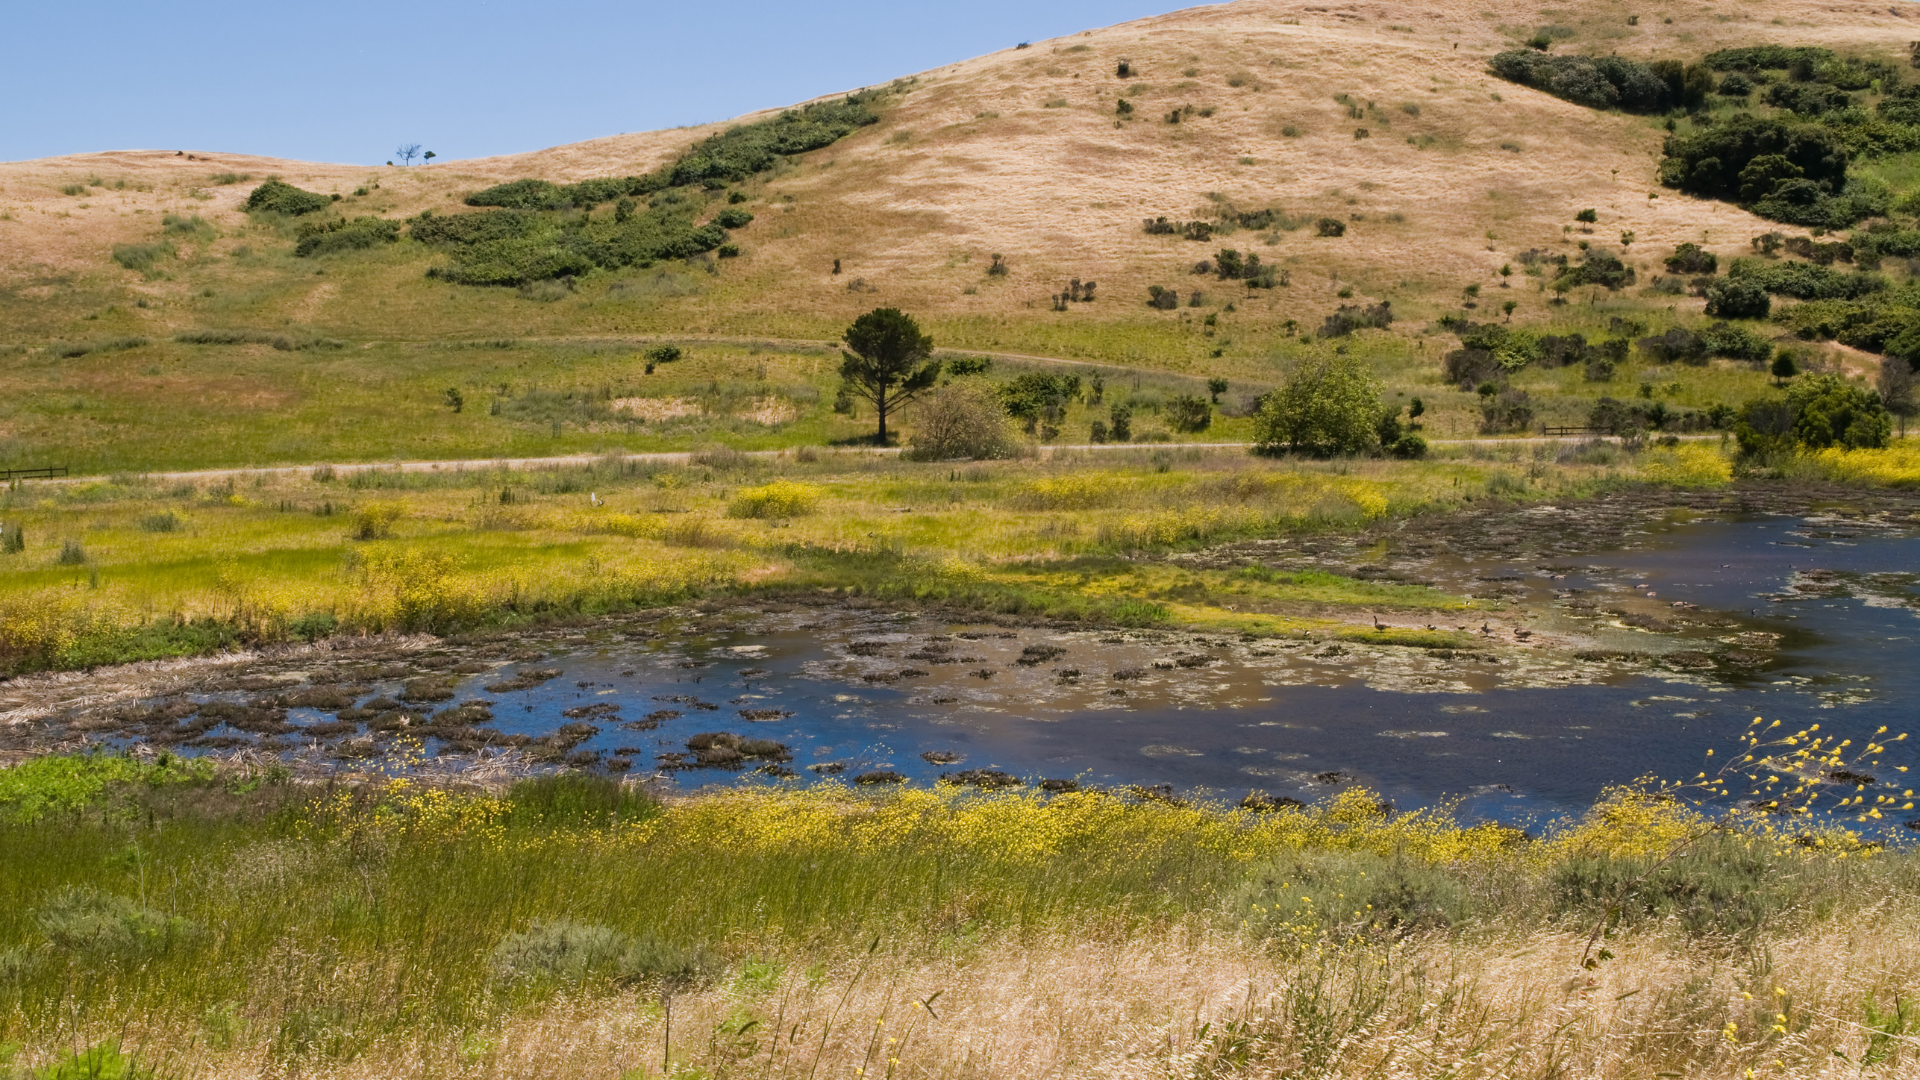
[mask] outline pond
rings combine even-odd
[[[246,718],[276,700],[226,691],[199,695],[190,739],[122,725],[107,742],[152,741],[188,750],[252,745],[293,755],[366,758],[402,732],[423,736],[427,753],[495,755],[516,742],[540,760],[661,777],[680,786],[895,777],[912,784],[963,774],[977,781],[1129,786],[1236,801],[1252,790],[1308,801],[1357,782],[1403,808],[1460,799],[1465,814],[1524,826],[1586,807],[1607,787],[1650,775],[1679,780],[1702,770],[1709,748],[1727,754],[1755,716],[1862,740],[1881,726],[1912,728],[1920,693],[1920,532],[1904,521],[1765,515],[1705,515],[1672,509],[1577,556],[1492,558],[1437,551],[1401,567],[1448,591],[1478,594],[1491,608],[1446,620],[1474,637],[1475,649],[1421,649],[1329,640],[1293,641],[1174,631],[1094,631],[945,623],[921,613],[766,605],[724,613],[683,612],[597,633],[571,633],[546,649],[474,662],[282,673],[283,684],[336,679],[352,701],[282,696],[265,727]],[[1890,766],[1914,763],[1912,742],[1895,746],[1878,792],[1909,785]],[[1269,566],[1310,565],[1310,548],[1261,554]]]

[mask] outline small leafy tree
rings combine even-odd
[[[886,445],[888,415],[933,386],[942,365],[931,357],[933,338],[922,333],[913,318],[894,308],[878,308],[857,318],[844,334],[845,348],[840,373],[848,392],[873,404],[877,418],[876,442]]]
[[[1771,395],[1751,401],[1743,408],[1734,430],[1744,454],[1765,455],[1801,448],[1816,450],[1828,448],[1865,449],[1886,447],[1892,432],[1892,422],[1879,394],[1834,375],[1812,375],[1792,385],[1783,397]]]
[[[1907,421],[1916,412],[1915,377],[1911,364],[1905,358],[1888,356],[1882,359],[1876,381],[1876,387],[1887,410],[1898,418],[1901,436],[1905,437]]]
[[[1773,359],[1769,371],[1776,381],[1776,385],[1783,385],[1789,380],[1795,377],[1799,372],[1795,356],[1792,352],[1783,350]]]
[[[1210,377],[1207,382],[1207,387],[1211,402],[1217,405],[1222,394],[1226,393],[1229,388],[1229,382],[1225,378],[1217,377]]]
[[[1166,413],[1169,425],[1178,431],[1191,433],[1206,430],[1212,423],[1212,406],[1207,400],[1195,395],[1181,394],[1167,404]]]
[[[993,389],[982,380],[969,379],[950,383],[929,394],[916,411],[916,430],[905,456],[912,460],[996,459],[1014,456],[1017,446],[1006,412]]]
[[[1256,453],[1273,453],[1286,450],[1323,456],[1368,453],[1377,445],[1376,421],[1383,409],[1378,383],[1355,356],[1337,355],[1303,363],[1294,370],[1281,388],[1265,395],[1254,418]]]
[[[1122,443],[1131,441],[1131,422],[1132,410],[1130,405],[1123,403],[1114,403],[1109,410],[1109,418],[1111,422],[1110,435],[1113,442]]]

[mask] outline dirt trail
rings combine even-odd
[[[215,481],[230,478],[284,475],[326,469],[339,476],[375,470],[410,472],[455,471],[480,468],[525,469],[589,465],[596,462],[686,464],[700,451],[647,452],[582,454],[541,457],[512,457],[337,463],[322,462],[303,464],[146,473],[136,474],[151,481]],[[1045,458],[1060,452],[1107,452],[1157,450],[1248,450],[1255,444],[1246,442],[1193,443],[1059,444],[1038,447],[1039,455]],[[1575,436],[1428,440],[1430,446],[1527,445],[1605,440],[1619,441],[1613,436]],[[899,455],[902,447],[808,447],[803,448],[827,455]],[[102,481],[110,478],[96,475],[30,481],[47,484],[77,484]],[[777,458],[804,447],[743,452],[744,457]],[[1719,440],[1719,435],[1688,435],[1677,437],[1687,441]]]

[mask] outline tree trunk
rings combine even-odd
[[[878,430],[877,439],[878,445],[883,447],[887,445],[887,431],[886,424],[889,406],[886,393],[884,389],[875,397],[875,405],[878,418]]]

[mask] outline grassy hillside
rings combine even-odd
[[[1616,5],[1380,5],[1349,8],[1244,0],[1033,44],[902,79],[874,99],[879,122],[710,191],[690,186],[688,210],[703,220],[730,206],[755,216],[731,235],[738,257],[670,259],[515,287],[474,287],[427,275],[450,264],[449,250],[412,239],[299,258],[303,223],[466,213],[465,196],[499,182],[535,177],[561,183],[650,174],[726,126],[611,138],[525,155],[411,168],[353,168],[184,151],[136,151],[0,165],[0,403],[0,466],[64,463],[89,471],[686,445],[685,432],[492,411],[492,400],[619,386],[639,397],[683,396],[684,386],[640,381],[642,338],[825,343],[867,308],[895,304],[919,315],[942,347],[1076,358],[1264,388],[1294,359],[1342,347],[1367,355],[1402,398],[1427,401],[1430,434],[1471,434],[1482,422],[1479,400],[1447,390],[1440,362],[1459,342],[1435,321],[1447,314],[1541,332],[1619,338],[1702,324],[1702,299],[1647,288],[1678,243],[1698,243],[1725,263],[1778,224],[1659,185],[1661,119],[1592,110],[1493,76],[1488,58],[1544,32],[1557,52],[1691,59],[1728,44],[1817,45],[1900,64],[1912,32],[1900,10],[1856,4],[1770,4],[1764,12],[1650,8],[1631,23]],[[1509,382],[1532,396],[1536,423],[1581,424],[1597,395],[1656,398],[1679,410],[1744,399],[1764,386],[1764,374],[1724,361],[1688,368],[1635,352],[1608,383],[1588,383],[1575,368],[1527,368]],[[817,354],[729,345],[697,351],[709,382],[752,383],[764,367],[809,373],[774,414],[794,419],[741,430],[723,415],[701,436],[770,446],[853,434],[860,425],[830,412],[831,360]],[[1553,258],[1583,258],[1581,243],[1622,253],[1635,285],[1552,292]],[[270,175],[341,200],[308,219],[242,212],[244,199]],[[1279,271],[1272,289],[1192,271],[1228,247]],[[1388,328],[1317,337],[1329,313],[1385,302],[1398,317]],[[1904,191],[1917,169],[1897,153],[1858,167]],[[1811,345],[1809,357],[1860,373],[1874,358],[1842,345]],[[1207,242],[1145,232],[1143,219],[1208,222]],[[1098,283],[1094,302],[1054,303],[1073,278]],[[201,345],[206,330],[245,331],[254,344]],[[1148,308],[1149,285],[1177,291],[1178,308]],[[585,228],[608,230],[618,207],[592,208]],[[458,415],[441,404],[451,388],[474,405]],[[1344,235],[1318,236],[1321,219],[1337,220]],[[446,347],[505,340],[512,350]]]
[[[1622,795],[1540,837],[1435,811],[1391,814],[1358,789],[1318,806],[1231,809],[1109,794],[965,794],[952,787],[879,796],[832,784],[807,792],[741,791],[661,804],[602,779],[552,776],[493,791],[378,778],[310,787],[277,771],[52,756],[0,774],[0,849],[10,870],[0,920],[0,1074],[6,1077],[315,1074],[344,1077],[975,1076],[1251,1077],[1774,1076],[1911,1075],[1913,989],[1915,856],[1867,849],[1839,830],[1793,839],[1757,822],[1685,845],[1703,821],[1675,805]],[[1617,917],[1594,971],[1579,963],[1611,910]]]

